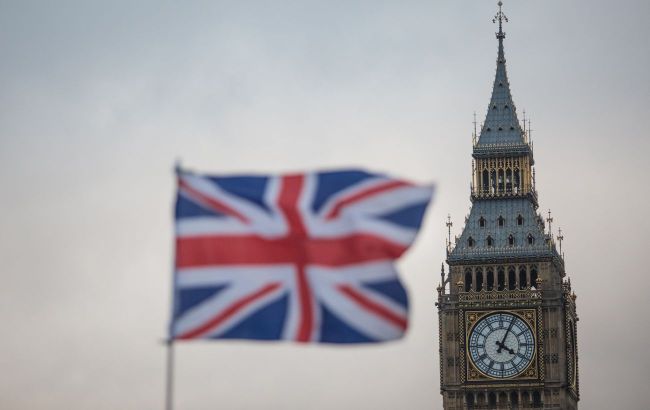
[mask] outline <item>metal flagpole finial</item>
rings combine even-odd
[[[175,174],[180,175],[182,172],[182,163],[180,158],[177,158],[175,161],[174,166],[174,170]]]
[[[497,2],[499,9],[497,13],[494,17],[493,19],[493,23],[496,23],[498,20],[499,26],[499,31],[497,34],[497,39],[501,39],[505,38],[505,34],[502,29],[502,27],[503,21],[508,22],[508,18],[507,17],[502,11],[502,5],[503,5],[502,1]]]

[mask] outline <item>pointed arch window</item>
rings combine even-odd
[[[501,403],[506,403],[507,401],[507,393],[505,392],[502,392],[498,393],[498,401]]]
[[[503,227],[505,224],[505,218],[503,216],[499,216],[498,221],[498,225],[499,227]]]
[[[519,214],[517,218],[517,224],[518,226],[522,226],[524,221],[524,220],[521,214]]]
[[[475,243],[474,239],[470,236],[467,241],[468,245],[469,249],[470,248],[474,247]]]
[[[465,285],[464,283],[465,289],[464,287],[466,293],[467,292],[472,289],[473,282],[473,278],[471,269],[468,268],[465,273]]]
[[[485,218],[481,216],[479,220],[479,226],[483,228],[484,227],[486,222]]]
[[[496,406],[497,402],[497,398],[495,393],[494,392],[490,392],[488,395],[488,406],[491,407],[491,408]]]
[[[521,266],[519,270],[519,288],[523,290],[527,287],[528,287],[527,280],[527,270],[525,266]]]
[[[514,181],[514,185],[515,193],[517,193],[519,192],[520,184],[520,174],[519,169],[515,169],[513,177]]]
[[[513,235],[511,233],[508,238],[508,243],[510,247],[511,245],[511,247],[515,245],[515,239]]]
[[[510,401],[513,406],[518,406],[519,402],[519,397],[518,392],[513,391],[513,392],[510,393]],[[472,403],[473,405],[473,402]]]
[[[497,290],[501,291],[505,289],[506,285],[505,272],[503,267],[499,267],[497,270]]]
[[[482,186],[484,193],[487,193],[489,189],[489,174],[487,170],[483,170],[482,175]]]
[[[490,174],[490,180],[491,194],[495,194],[496,192],[497,175],[496,170],[492,170]]]
[[[498,172],[498,189],[499,193],[503,193],[504,189],[504,170],[502,169],[501,168]]]
[[[530,269],[530,286],[536,288],[537,288],[537,282],[538,276],[537,267],[534,265],[532,265]]]
[[[475,274],[476,278],[475,291],[479,291],[483,290],[483,284],[484,286],[483,279],[483,272],[482,268],[477,268]]]
[[[488,236],[486,240],[486,243],[488,247],[492,247],[494,242],[493,238],[490,236]]]
[[[535,240],[532,234],[529,234],[527,238],[527,239],[529,245],[533,245]]]
[[[487,392],[486,393],[478,392],[477,395],[477,403],[476,403],[479,408],[481,408],[485,407],[486,402],[486,398]]]
[[[515,290],[516,288],[516,272],[514,267],[510,266],[508,270],[508,289],[511,290]]]

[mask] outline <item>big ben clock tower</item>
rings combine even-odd
[[[538,213],[538,199],[535,185],[533,152],[525,122],[521,125],[511,93],[506,70],[503,23],[508,21],[500,8],[494,19],[500,30],[495,34],[498,41],[497,65],[492,94],[485,119],[478,137],[473,139],[473,172],[471,194],[472,206],[461,235],[452,243],[450,236],[447,252],[448,273],[442,270],[442,283],[438,290],[441,393],[444,409],[523,409],[532,408],[576,410],[579,397],[575,295],[565,271],[564,259],[561,253],[561,232],[555,239],[551,231],[552,218],[549,212],[546,218]],[[556,247],[556,238],[560,245],[560,253]]]

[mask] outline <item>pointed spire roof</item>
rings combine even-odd
[[[520,125],[516,112],[516,108],[511,95],[510,86],[507,75],[506,64],[503,41],[505,37],[502,27],[503,21],[508,21],[506,16],[501,11],[502,2],[499,2],[499,11],[493,21],[499,23],[499,30],[496,34],[498,45],[497,65],[492,94],[486,117],[475,148],[475,153],[485,152],[491,150],[496,150],[501,152],[505,149],[512,148],[520,151],[528,147],[524,137],[524,132]]]

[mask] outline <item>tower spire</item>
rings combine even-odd
[[[502,150],[506,147],[527,152],[527,148],[523,135],[523,130],[517,118],[516,109],[512,97],[506,70],[506,63],[504,47],[505,32],[503,30],[503,23],[509,21],[502,9],[502,1],[498,2],[499,9],[492,22],[499,24],[499,29],[496,35],[498,42],[497,64],[492,93],[485,120],[480,132],[475,151],[489,153],[496,147]]]

